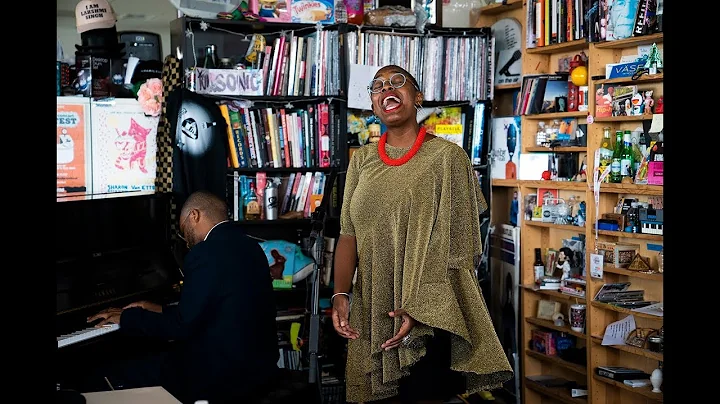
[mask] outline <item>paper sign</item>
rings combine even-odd
[[[591,277],[601,279],[603,278],[603,255],[599,254],[590,254],[590,271]]]
[[[197,77],[196,81],[197,93],[202,94],[220,95],[241,96],[263,96],[263,90],[262,86],[263,80],[263,70],[259,69],[210,69],[196,68]]]
[[[629,315],[621,320],[609,324],[606,328],[601,345],[605,346],[608,345],[626,345],[625,341],[627,337],[636,327],[635,321],[633,315]]]
[[[371,110],[371,102],[367,87],[374,78],[376,73],[382,67],[378,66],[374,66],[355,64],[351,64],[350,69],[348,91],[348,108],[367,110]]]

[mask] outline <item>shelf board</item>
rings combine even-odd
[[[585,375],[587,374],[587,370],[586,366],[577,364],[564,360],[557,356],[553,356],[530,350],[529,348],[525,350],[526,355],[537,359],[546,362],[553,363],[580,374]]]
[[[199,94],[205,97],[216,100],[221,101],[223,100],[250,101],[261,103],[265,102],[270,103],[290,103],[294,102],[299,103],[308,103],[321,101],[334,102],[346,102],[347,98],[340,95],[306,96],[279,96],[265,95],[259,96],[229,95]]]
[[[587,403],[587,397],[572,397],[570,389],[563,387],[548,387],[525,377],[525,386],[530,389],[548,397],[555,399],[567,404],[583,404]]]
[[[591,301],[591,306],[606,310],[613,311],[625,314],[629,314],[638,317],[656,320],[663,321],[663,317],[656,316],[640,312],[633,311],[629,309],[619,307],[609,304],[596,301]]]
[[[554,152],[558,153],[583,152],[587,152],[587,147],[580,147],[576,146],[568,147],[557,147],[553,148],[541,146],[533,146],[525,148],[525,152],[547,152],[545,153]]]
[[[234,221],[240,225],[261,225],[259,226],[266,225],[289,226],[295,225],[300,226],[304,226],[310,224],[311,219],[307,218],[301,219],[288,219],[266,220],[242,220]]]
[[[602,183],[600,186],[600,193],[617,193],[626,194],[649,195],[663,195],[663,186],[661,185],[633,184],[625,183]]]
[[[662,282],[663,280],[663,273],[647,273],[629,270],[621,268],[607,266],[603,268],[603,272],[611,273],[615,274],[628,276],[630,277],[654,280]]]
[[[582,231],[584,234],[585,226],[565,225],[536,221],[532,221],[526,220],[523,224],[534,227],[552,228],[569,231]]]
[[[522,116],[532,120],[560,119],[561,118],[584,118],[588,115],[588,111],[573,111],[571,112],[562,112],[550,113],[532,114],[528,114]]]
[[[525,320],[527,323],[541,327],[555,330],[561,332],[567,333],[582,339],[586,339],[586,335],[584,333],[573,331],[570,327],[566,326],[557,326],[550,320],[546,320],[534,317],[526,317]]]
[[[518,185],[523,186],[538,188],[560,189],[567,190],[571,190],[584,191],[588,189],[588,182],[572,181],[560,181],[538,180],[518,180]]]
[[[255,173],[262,172],[270,174],[279,173],[293,173],[316,172],[329,173],[333,171],[339,169],[332,167],[303,167],[299,168],[287,167],[274,168],[270,167],[263,168],[238,168],[228,169],[228,175],[232,176],[233,172],[244,173]]]
[[[516,83],[514,84],[504,84],[496,85],[495,87],[495,91],[509,90],[520,89],[521,85],[520,83]]]
[[[655,43],[663,43],[663,32],[657,33],[648,35],[633,37],[626,38],[621,40],[597,42],[594,44],[596,48],[605,49],[617,49],[628,48],[641,45],[645,45]]]
[[[662,82],[664,77],[664,73],[660,73],[653,75],[643,75],[638,80],[634,80],[630,77],[622,77],[618,78],[608,79],[593,80],[593,85],[612,84],[626,84],[643,83]]]
[[[651,359],[659,361],[663,361],[663,353],[655,352],[651,351],[647,349],[639,348],[628,345],[604,345],[604,347],[615,349],[625,352]],[[603,346],[602,343],[603,338],[601,336],[593,335],[591,337],[592,342],[597,345]]]
[[[603,230],[596,231],[598,234],[610,236],[622,238],[627,238],[644,240],[657,241],[663,241],[663,236],[659,235],[639,233],[634,233],[617,231]]]
[[[531,48],[526,49],[526,53],[531,54],[551,54],[565,52],[570,52],[584,49],[588,49],[589,45],[585,39],[577,39],[579,40],[570,41],[541,47]]]
[[[659,402],[663,402],[663,393],[652,393],[652,386],[642,387],[632,387],[628,386],[623,383],[607,378],[595,375],[593,375],[594,380],[614,386],[634,393],[638,394],[655,401]]]
[[[522,289],[546,296],[551,297],[558,299],[563,299],[567,300],[576,301],[580,303],[585,303],[586,299],[584,298],[574,296],[567,294],[565,294],[555,290],[543,290],[539,289],[534,285],[519,285]]]
[[[643,114],[645,115],[627,116],[622,116],[600,117],[595,117],[593,122],[632,122],[648,120],[652,120],[652,114]]]
[[[491,184],[492,182],[492,186],[505,187],[517,187],[518,185],[518,180],[510,179],[492,179]]]
[[[506,4],[500,3],[494,3],[480,8],[480,15],[495,15],[500,14],[504,12],[516,9],[522,8],[524,0],[507,0]]]

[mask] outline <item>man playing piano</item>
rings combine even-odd
[[[204,399],[214,404],[230,401],[245,402],[266,395],[277,370],[278,350],[275,319],[275,309],[269,265],[261,247],[228,219],[226,203],[213,194],[200,191],[190,195],[181,210],[179,234],[190,250],[184,260],[184,281],[178,304],[166,306],[144,301],[130,304],[123,308],[110,308],[88,318],[88,323],[100,320],[95,326],[101,327],[107,324],[119,324],[122,333],[172,341],[170,351],[147,357],[114,363],[96,377],[106,379],[115,388],[133,388],[160,385],[185,404]]]

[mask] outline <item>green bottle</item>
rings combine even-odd
[[[631,133],[629,130],[625,130],[623,134],[622,148],[622,152],[621,156],[620,165],[621,176],[633,176],[634,172],[634,159],[631,140]]]
[[[610,167],[609,182],[612,183],[620,183],[622,179],[621,168],[621,160],[623,149],[623,136],[622,131],[616,131],[616,140],[611,163]]]

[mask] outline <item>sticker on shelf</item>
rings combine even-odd
[[[593,115],[589,114],[587,116],[587,124],[592,124],[594,123],[594,119]]]
[[[604,256],[601,254],[590,254],[590,269],[591,277],[601,279],[603,278],[603,262]]]

